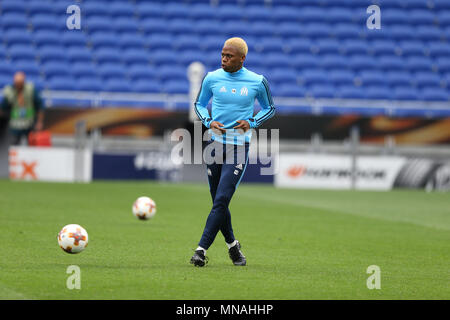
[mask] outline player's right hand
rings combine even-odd
[[[224,125],[221,123],[217,121],[212,121],[210,125],[210,129],[212,129],[215,133],[220,134],[224,134],[226,131],[226,129],[223,129]]]

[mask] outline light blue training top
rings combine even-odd
[[[218,134],[210,130],[213,140],[223,143],[241,145],[245,142],[250,142],[251,136],[251,129],[244,133],[232,128],[238,124],[236,120],[246,120],[250,125],[250,129],[259,127],[263,122],[272,117],[275,113],[275,109],[267,80],[261,75],[257,74],[243,67],[237,71],[232,73],[225,71],[221,68],[208,73],[203,80],[201,88],[194,105],[195,112],[199,118],[208,129],[212,121],[217,121],[223,124],[225,129],[227,129],[226,134]],[[254,104],[256,98],[261,106],[261,110],[254,116]],[[207,106],[212,97],[211,116],[209,113]]]

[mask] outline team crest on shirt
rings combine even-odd
[[[234,94],[236,93],[236,89],[234,88],[230,91]]]
[[[222,86],[220,90],[220,92],[227,92],[226,88],[223,86]]]
[[[242,87],[240,91],[240,95],[243,96],[248,96],[248,89],[246,87]]]

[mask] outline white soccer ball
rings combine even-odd
[[[58,243],[62,250],[68,253],[74,254],[78,253],[82,251],[87,247],[88,243],[88,233],[84,228],[77,224],[70,224],[63,227],[61,231],[58,234]]]
[[[132,209],[133,214],[138,218],[142,220],[146,220],[151,218],[155,215],[156,211],[156,205],[154,201],[150,198],[145,196],[142,196],[137,199],[133,204]]]

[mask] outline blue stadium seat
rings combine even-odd
[[[298,12],[298,20],[303,23],[320,22],[324,22],[326,18],[327,12],[327,10],[321,7],[311,6],[307,6],[303,8]]]
[[[436,26],[419,26],[416,28],[416,32],[415,34],[418,39],[425,41],[429,41],[433,40],[437,41],[442,39],[443,37],[443,33],[441,29]]]
[[[369,46],[367,42],[363,40],[359,39],[346,39],[341,47],[343,51],[344,51],[346,55],[357,55],[361,54],[363,55],[367,54]]]
[[[440,57],[436,59],[436,63],[437,69],[441,72],[450,72],[450,57]]]
[[[276,68],[272,70],[271,69],[270,75],[271,83],[280,84],[285,84],[289,83],[296,84],[297,82],[297,74],[294,70],[290,69],[280,68]]]
[[[83,76],[85,77],[80,77],[76,79],[76,82],[79,90],[86,91],[97,91],[95,92],[101,91],[105,91],[103,84],[103,82],[99,79],[95,77],[87,76]]]
[[[297,38],[293,38],[288,41],[287,46],[290,53],[290,54],[305,53],[311,53],[311,49],[313,45],[313,42],[308,38],[301,38],[295,39]]]
[[[217,21],[210,19],[197,20],[193,27],[193,32],[200,36],[207,36],[220,34],[222,33],[222,29],[221,25],[218,24]]]
[[[2,15],[14,13],[19,14],[25,13],[27,9],[26,5],[26,2],[13,0],[4,0],[0,5],[0,10],[1,8]]]
[[[272,28],[271,33],[274,33],[279,36],[287,38],[297,38],[301,36],[302,35],[302,31],[301,27],[298,23],[292,22],[282,22],[279,24],[274,24],[277,26]]]
[[[41,69],[45,75],[46,78],[52,78],[56,76],[60,76],[62,77],[70,75],[70,71],[71,67],[70,64],[64,62],[56,61],[52,61],[45,63],[41,64]]]
[[[409,9],[425,9],[429,8],[429,2],[424,0],[409,0],[406,2],[399,0],[395,0],[400,3],[401,3],[401,5]]]
[[[109,13],[110,5],[102,1],[85,1],[80,7],[81,11],[86,14],[87,17],[94,16],[101,16],[105,17],[109,15]]]
[[[72,63],[80,62],[85,63],[90,62],[93,60],[92,51],[86,47],[72,47],[67,50],[67,56],[68,60]]]
[[[244,12],[244,16],[247,21],[252,22],[256,22],[260,21],[261,22],[265,22],[270,20],[272,15],[271,10],[265,7],[258,5],[249,5]]]
[[[197,20],[203,19],[207,17],[208,18],[213,19],[217,18],[216,11],[213,7],[208,4],[192,4],[189,8],[188,12],[187,13],[189,18],[190,18],[196,21]],[[248,12],[252,11],[248,8],[247,9],[247,13]],[[258,5],[257,8],[261,8]]]
[[[407,11],[403,9],[392,8],[382,9],[382,23],[387,25],[400,24],[408,24],[408,22],[410,18],[410,13]]]
[[[186,19],[172,19],[174,20],[169,20],[167,24],[166,25],[166,30],[170,32],[172,35],[185,34],[189,34],[192,32],[193,28],[192,23],[190,20]]]
[[[83,32],[77,30],[75,31],[67,32],[63,32],[61,35],[61,40],[64,45],[68,47],[76,46],[81,47],[82,47],[86,46],[88,42],[88,38],[87,37]]]
[[[141,64],[148,64],[150,60],[149,59],[149,55],[145,50],[133,49],[128,49],[124,51],[123,50],[122,56],[125,63],[130,64],[140,63]]]
[[[397,40],[408,40],[415,39],[416,37],[416,31],[414,26],[408,25],[404,24],[406,25],[393,25],[385,29],[389,29],[389,33],[388,33],[391,38]]]
[[[26,29],[28,25],[28,21],[26,16],[22,12],[21,14],[15,13],[11,13],[9,14],[2,14],[2,18],[0,21],[2,29],[5,30],[16,28],[21,29]]]
[[[0,61],[0,74],[9,77],[13,77],[12,76],[14,72],[14,68],[10,63],[3,59],[1,60]],[[10,79],[12,82],[12,78]]]
[[[7,53],[5,48],[2,43],[1,45],[0,43],[0,61],[5,61],[7,56]]]
[[[17,71],[22,71],[28,76],[40,76],[40,70],[38,65],[36,61],[24,60],[19,60],[14,62],[13,67],[14,72]]]
[[[396,53],[396,44],[394,41],[390,40],[375,40],[375,41],[369,43],[370,49],[370,50],[373,54],[377,56],[380,55],[395,55]]]
[[[33,0],[28,2],[27,2],[26,6],[27,10],[30,15],[42,14],[53,13],[54,11],[54,6],[49,2],[47,1]]]
[[[441,56],[446,57],[450,56],[450,43],[442,42],[432,42],[428,44],[427,48],[431,57],[437,57]]]
[[[181,52],[188,50],[201,50],[200,45],[202,41],[202,38],[196,35],[180,35],[176,37],[175,37],[172,44],[174,49]]]
[[[9,45],[14,45],[21,44],[30,45],[32,42],[32,37],[30,33],[26,30],[20,29],[9,29],[4,33],[3,37],[3,41],[4,41]]]
[[[424,100],[435,101],[448,101],[449,99],[449,94],[447,90],[440,88],[433,87],[429,88],[424,88],[421,93]]]
[[[84,77],[96,77],[97,74],[96,69],[96,65],[90,62],[77,62],[70,65],[70,71],[73,76],[77,78]]]
[[[191,63],[195,61],[199,61],[203,63],[205,63],[204,55],[202,55],[200,51],[196,50],[188,49],[189,50],[185,50],[181,51],[179,57],[178,55],[178,60],[181,65],[183,65],[187,66]]]
[[[146,38],[142,35],[137,33],[130,33],[126,32],[128,33],[122,33],[119,38],[118,41],[119,45],[122,49],[129,48],[142,49],[147,46]]]
[[[300,30],[300,34],[305,37],[316,38],[324,38],[329,37],[332,33],[332,28],[328,25],[321,24],[317,23],[310,23],[308,24],[307,24],[301,28],[299,25]]]
[[[415,9],[408,12],[408,23],[415,25],[433,25],[437,19],[435,15],[430,11],[425,9]]]
[[[116,46],[118,41],[117,39],[117,35],[113,32],[96,32],[92,34],[91,35],[89,41],[92,45],[94,48],[105,47],[112,47]]]
[[[361,71],[357,78],[361,80],[363,86],[366,87],[384,85],[386,85],[386,78],[385,73],[381,71],[369,70],[363,70],[365,71]]]
[[[226,36],[227,38],[230,37],[235,37],[239,36],[245,38],[247,34],[250,34],[251,36],[255,36],[250,27],[252,25],[246,21],[242,20],[238,20],[240,21],[227,21],[223,23],[222,24],[222,34]],[[261,35],[264,36],[264,34]]]
[[[132,87],[130,83],[126,81],[122,78],[111,78],[105,81],[104,87],[105,91],[116,92],[128,92],[132,91]]]
[[[311,54],[300,53],[300,54],[291,55],[291,63],[294,68],[299,69],[303,69],[314,68],[319,66],[320,60],[318,57]]]
[[[143,80],[152,80],[156,79],[157,75],[155,68],[151,67],[147,64],[134,64],[129,67],[127,73],[128,77],[134,81]]]
[[[386,80],[389,86],[393,87],[396,86],[409,86],[411,85],[411,81],[413,77],[411,73],[407,71],[389,71],[384,75],[386,76]]]
[[[386,86],[373,86],[368,88],[364,90],[366,90],[366,95],[368,99],[392,99],[392,94],[390,89]]]
[[[132,19],[135,14],[135,10],[134,5],[128,2],[114,2],[109,4],[108,5],[109,14],[113,17],[124,17],[130,19],[131,17]]]
[[[450,9],[450,3],[446,0],[433,0],[433,2],[435,10],[448,9]]]
[[[422,41],[399,41],[399,46],[403,56],[407,57],[408,56],[415,56],[424,54],[424,50],[425,46]]]
[[[437,74],[433,72],[426,72],[420,71],[414,74],[414,81],[418,87],[440,87],[441,83],[441,77]]]
[[[413,72],[420,71],[431,71],[432,69],[432,62],[428,57],[422,56],[410,56],[412,57],[408,57],[404,63],[405,67],[411,71]]]
[[[110,78],[122,78],[124,79],[126,75],[126,69],[121,65],[117,64],[113,64],[107,63],[109,64],[104,64],[100,65],[97,69],[99,73],[99,74],[104,80]]]
[[[272,53],[265,54],[265,63],[270,66],[285,67],[289,67],[291,64],[291,58],[282,53],[270,52]]]
[[[450,10],[443,10],[437,12],[437,20],[439,24],[439,25],[444,26],[450,26]]]
[[[163,49],[167,49],[167,50],[171,49],[174,43],[174,40],[171,34],[165,33],[163,34],[153,34],[149,37],[147,38],[147,42],[152,51],[154,50]]]
[[[83,25],[84,26],[89,30],[89,33],[100,32],[110,32],[114,30],[114,25],[111,18],[103,16],[92,16],[88,18],[87,18]]]
[[[166,81],[173,80],[186,80],[187,78],[187,72],[186,67],[165,66],[164,66],[157,69],[157,77],[164,82]]]
[[[34,60],[36,57],[36,52],[33,46],[29,45],[20,44],[16,44],[9,47],[8,50],[9,55],[10,59],[11,59],[15,61],[20,60]]]
[[[325,20],[329,22],[334,24],[341,23],[348,23],[352,22],[353,18],[353,13],[347,9],[346,8],[336,7],[330,7],[332,8],[327,8],[324,15]]]
[[[115,18],[113,25],[114,29],[119,32],[122,33],[133,33],[137,34],[139,30],[139,25],[137,21],[128,17],[120,17],[116,19]]]
[[[54,32],[47,30],[39,30],[41,31],[36,31],[33,35],[33,41],[35,45],[39,47],[47,45],[60,45],[61,43],[61,36],[62,34],[58,32]]]
[[[203,40],[201,44],[201,48],[206,51],[215,53],[216,51],[218,56],[219,55],[218,51],[222,49],[224,43],[224,39],[222,39],[216,36],[206,36]]]
[[[250,52],[246,58],[246,60],[245,65],[246,65],[252,68],[255,67],[260,67],[265,65],[265,61],[263,55],[263,54],[256,52]],[[218,61],[217,62],[221,61],[220,60],[220,56],[218,52],[217,55],[213,55],[213,59]]]
[[[339,23],[332,28],[332,35],[335,37],[339,39],[356,39],[360,36],[362,27],[360,26],[356,26],[353,24],[349,24]]]
[[[355,73],[350,70],[344,69],[337,69],[335,70],[331,70],[328,75],[329,75],[329,81],[335,85],[335,86],[342,85],[353,85],[355,76]]]
[[[186,79],[185,81],[179,80],[171,80],[166,82],[165,82],[163,86],[163,91],[169,94],[187,94],[189,91],[189,83]]]
[[[258,43],[261,47],[262,49],[261,51],[265,54],[272,52],[279,53],[285,52],[284,48],[285,44],[283,40],[279,38],[275,37],[274,38],[270,37],[266,37],[261,39]]]
[[[46,87],[51,90],[68,90],[68,91],[72,90],[77,89],[77,83],[73,77],[71,76],[57,76],[50,78],[46,83]]]
[[[317,53],[322,55],[329,54],[337,54],[339,53],[341,48],[341,44],[339,41],[332,39],[318,39],[315,45],[314,46],[314,51],[317,51]]]
[[[244,15],[243,11],[239,6],[235,5],[221,5],[216,8],[218,18],[223,21],[236,21],[242,20]]]
[[[298,85],[292,84],[284,84],[280,86],[272,86],[274,87],[273,91],[277,96],[286,97],[303,97],[305,96],[305,92],[306,90],[302,87]]]
[[[404,59],[401,58],[397,56],[389,55],[384,55],[379,57],[378,58],[378,62],[379,68],[380,68],[387,71],[392,70],[404,70],[405,66]]]
[[[169,19],[184,19],[188,18],[188,13],[191,7],[183,3],[176,3],[168,2],[165,7],[164,10],[164,16],[168,18]]]
[[[147,19],[140,20],[140,28],[146,33],[156,34],[159,33],[163,33],[167,32],[167,21],[161,18],[145,18]]]
[[[365,91],[358,87],[356,87],[352,85],[342,85],[344,86],[339,86],[337,90],[336,89],[337,96],[338,98],[347,99],[365,99],[366,97]]]
[[[137,15],[141,17],[141,19],[152,18],[159,18],[163,16],[164,10],[162,3],[141,2],[139,2],[136,6],[136,11]]]
[[[67,17],[66,16],[49,14],[47,13],[41,13],[31,17],[31,23],[33,30],[37,31],[38,30],[47,30],[54,31],[58,30],[63,31],[67,31],[66,21]]]
[[[419,95],[416,88],[414,88],[407,86],[402,86],[394,88],[393,94],[393,98],[396,100],[417,100],[419,97]]]
[[[326,83],[328,80],[328,73],[321,69],[304,69],[300,74],[300,81],[307,85],[317,84]]]
[[[65,47],[59,46],[48,45],[41,47],[39,51],[39,58],[41,62],[41,63],[46,62],[52,60],[57,60],[62,61],[66,59],[67,57],[67,53],[64,48]]]
[[[161,49],[160,50],[156,50],[154,51],[150,54],[150,58],[151,62],[155,65],[168,64],[176,64],[177,62],[177,56],[173,50],[169,50]]]
[[[276,6],[272,11],[272,19],[275,21],[290,21],[294,22],[299,21],[299,14],[301,10],[299,8],[292,6]]]
[[[11,77],[4,74],[1,74],[0,72],[0,87],[3,88],[7,85],[10,85],[12,80],[12,78]]]
[[[325,70],[336,69],[340,69],[348,67],[348,59],[345,57],[341,55],[335,54],[327,54],[320,58],[320,66]]]
[[[334,86],[326,84],[315,84],[307,89],[307,95],[311,96],[315,98],[334,98],[335,94],[335,90]]]
[[[244,23],[246,24],[244,26],[242,22],[238,23],[232,22],[231,24],[243,29],[234,30],[236,34],[237,34],[245,30],[249,35],[254,36],[265,37],[269,37],[277,31],[278,35],[287,36],[283,28],[287,24],[281,24],[275,28],[275,26],[270,22],[255,21],[257,22]],[[233,31],[232,27],[227,29]]]
[[[94,50],[93,55],[95,61],[96,59],[97,63],[120,63],[122,59],[122,53],[118,50],[111,49],[107,48],[101,48],[95,51]]]
[[[133,85],[133,86],[132,90],[136,92],[145,93],[159,93],[162,91],[162,87],[160,83],[158,81],[152,80],[137,80]]]
[[[372,57],[366,55],[358,54],[359,55],[354,55],[350,57],[349,58],[348,64],[351,69],[355,70],[370,69],[374,69],[378,67],[376,60]]]

